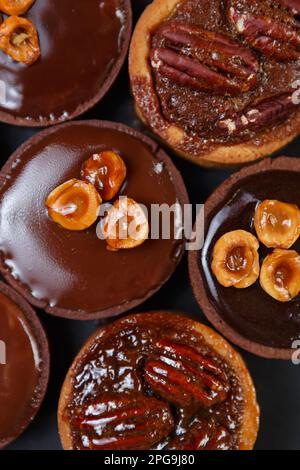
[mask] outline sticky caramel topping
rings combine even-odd
[[[124,162],[118,154],[112,151],[104,151],[94,155],[84,162],[81,172],[81,178],[94,185],[100,194],[103,200],[108,201],[114,198],[119,192],[126,177],[127,170]]]
[[[264,200],[257,208],[255,213],[254,222],[255,227],[259,240],[269,248],[290,248],[297,240],[300,234],[300,213],[299,208],[295,205],[273,200]]]
[[[94,186],[86,182],[77,179],[73,179],[64,183],[53,190],[48,197],[46,201],[46,205],[48,209],[49,215],[53,220],[64,228],[76,231],[84,230],[91,226],[97,219],[101,202],[101,198]]]
[[[259,273],[259,259],[258,252],[259,244],[257,239],[251,233],[241,230],[237,230],[232,232],[228,232],[219,239],[215,245],[213,253],[212,269],[219,283],[225,287],[233,286],[237,288],[244,288],[250,286],[258,279]]]
[[[36,29],[32,22],[28,19],[15,16],[11,16],[2,23],[0,27],[0,48],[15,61],[30,65],[37,61],[40,56],[40,50],[38,34]]]
[[[288,250],[275,249],[271,255],[267,256],[263,263],[261,271],[260,280],[261,285],[265,292],[267,293],[275,299],[281,302],[288,302],[297,296],[300,291],[300,256],[296,251]]]

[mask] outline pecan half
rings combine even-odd
[[[236,29],[245,39],[251,46],[257,49],[267,56],[282,61],[298,60],[300,57],[300,33],[296,23],[290,25],[279,21],[277,18],[258,14],[247,11],[246,7],[243,7],[239,0],[229,0],[228,14],[228,19]],[[282,3],[291,4],[290,0]]]
[[[196,450],[228,450],[232,448],[232,437],[226,428],[211,421],[210,422],[196,423],[189,429],[187,434],[177,437],[171,441],[167,448],[170,449],[195,451]]]
[[[276,96],[263,100],[255,105],[250,106],[243,111],[231,117],[218,121],[216,125],[216,130],[219,135],[232,135],[241,133],[247,131],[258,131],[266,127],[270,127],[275,124],[285,120],[295,111],[298,106],[290,94],[281,94],[283,95]]]
[[[77,414],[72,423],[75,429],[79,429],[84,438],[85,446],[90,449],[97,450],[138,450],[149,449],[154,445],[167,437],[173,429],[174,423],[169,407],[167,404],[154,398],[149,398],[139,394],[122,395],[115,394],[107,396],[103,396],[96,401],[82,409]]]
[[[157,32],[165,41],[164,46],[152,49],[151,54],[151,66],[161,74],[179,85],[191,87],[198,90],[210,90],[220,94],[236,95],[250,90],[256,85],[259,65],[255,55],[246,47],[234,41],[226,35],[204,30],[190,24],[177,21],[172,21],[161,26]]]
[[[201,407],[209,407],[226,400],[229,390],[229,384],[226,376],[217,364],[211,359],[200,354],[191,347],[175,343],[165,340],[158,340],[155,345],[156,353],[154,357],[149,359],[145,365],[145,380],[154,392],[166,400],[183,408],[188,408],[192,406]]]

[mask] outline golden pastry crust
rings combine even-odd
[[[155,92],[153,92],[154,86],[151,68],[149,64],[149,56],[151,45],[151,34],[172,12],[181,0],[154,0],[145,10],[138,22],[133,35],[129,55],[129,71],[133,96],[135,100],[135,108],[139,117],[157,136],[160,140],[168,145],[179,155],[199,165],[217,167],[243,165],[272,154],[286,145],[299,134],[300,124],[300,110],[293,115],[293,124],[292,129],[289,123],[284,123],[260,133],[260,143],[255,142],[254,139],[235,144],[211,144],[206,147],[200,137],[190,135],[183,129],[178,126],[167,121],[161,113],[158,99]]]
[[[188,323],[196,331],[203,336],[206,343],[220,356],[230,365],[240,382],[243,393],[245,404],[240,432],[240,450],[252,450],[255,444],[259,427],[259,418],[260,412],[256,397],[256,393],[254,385],[248,370],[240,354],[222,337],[210,328],[184,316],[183,320]],[[63,448],[66,450],[73,450],[73,445],[70,425],[64,417],[64,412],[72,395],[72,385],[77,363],[80,360],[87,354],[91,346],[95,341],[100,342],[101,338],[107,331],[107,327],[99,329],[94,333],[83,347],[75,359],[65,379],[61,392],[58,408],[58,422],[59,432]],[[177,317],[177,313],[168,311],[160,312],[156,312],[158,311],[133,315],[138,317],[148,315],[159,317],[165,315],[172,315]],[[126,316],[125,318],[120,321],[126,321]]]

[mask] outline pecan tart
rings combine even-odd
[[[125,59],[129,44],[132,24],[130,0],[91,0],[87,1],[59,0],[23,0],[13,1],[2,0],[0,4],[0,12],[4,13],[0,26],[0,121],[23,126],[46,126],[69,120],[83,113],[99,102],[109,89],[117,76]]]
[[[252,449],[255,443],[259,424],[259,413],[254,386],[245,364],[239,354],[222,338],[209,328],[184,316],[169,312],[154,312],[132,315],[99,329],[87,342],[74,361],[66,377],[61,393],[58,410],[59,431],[64,450],[91,450],[215,450]]]
[[[1,311],[0,320],[0,399],[1,403],[0,424],[0,449],[10,443],[20,435],[34,418],[39,409],[44,397],[48,383],[49,369],[49,354],[48,345],[45,333],[34,311],[24,299],[11,288],[0,281],[0,307]]]
[[[300,202],[299,178],[300,174],[300,159],[283,157],[274,160],[268,159],[247,168],[233,175],[214,192],[205,204],[205,240],[203,249],[189,253],[190,276],[194,292],[200,306],[207,317],[220,332],[233,342],[253,353],[264,357],[286,359],[290,360],[300,336]]]
[[[168,239],[159,234],[155,235],[156,222],[151,217],[152,205],[174,207],[181,213],[184,204],[188,204],[188,198],[182,178],[167,155],[151,140],[133,129],[120,124],[101,121],[78,121],[47,129],[33,137],[13,154],[0,172],[0,270],[8,282],[27,298],[30,303],[52,314],[69,318],[88,319],[117,315],[141,303],[159,289],[173,273],[184,252],[184,239],[177,236],[177,222],[182,223],[176,216]]]
[[[130,73],[132,90],[138,115],[153,132],[180,155],[200,165],[217,166],[247,163],[275,152],[297,136],[300,128],[299,93],[300,29],[299,25],[300,1],[294,0],[154,0],[140,18],[133,36],[130,53]]]

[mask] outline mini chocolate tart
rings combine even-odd
[[[0,105],[0,120],[7,123],[25,126],[46,126],[72,119],[88,110],[103,98],[118,74],[125,59],[129,44],[132,25],[131,0],[93,0],[77,2],[70,0],[54,0],[50,1],[36,0],[23,16],[32,22],[38,34],[40,49],[40,56],[32,65],[16,62],[0,48],[0,78],[3,94]]]
[[[10,287],[0,282],[0,390],[1,411],[0,416],[0,449],[9,444],[21,434],[34,418],[39,409],[44,397],[47,388],[49,373],[49,353],[47,339],[43,328],[34,311],[25,300]]]
[[[254,217],[263,201],[275,199],[291,206],[295,211],[300,199],[299,177],[300,173],[300,160],[296,158],[283,158],[269,159],[244,169],[230,177],[212,194],[205,204],[205,241],[202,250],[189,253],[189,268],[191,281],[195,296],[205,315],[218,330],[234,343],[257,355],[270,358],[291,359],[293,341],[300,338],[300,298],[298,294],[286,302],[272,297],[272,293],[262,287],[267,284],[275,289],[277,281],[284,281],[283,273],[278,273],[278,280],[270,269],[264,269],[272,258],[282,252],[296,258],[300,251],[300,239],[295,238],[289,251],[274,249],[265,245],[267,236],[272,229],[273,220],[272,215],[268,216],[268,225],[264,230],[264,242],[260,242],[261,237]],[[243,285],[224,287],[213,271],[213,259],[216,254],[217,241],[224,240],[224,236],[231,240],[234,235],[243,240],[246,232],[253,253],[257,258],[250,270],[250,277],[244,278]],[[298,288],[300,288],[299,280],[300,270],[298,255]],[[300,233],[299,219],[295,219]],[[235,246],[242,246],[240,240]],[[283,225],[288,226],[288,218]],[[243,261],[247,258],[242,254]],[[235,256],[231,251],[233,261]]]
[[[226,0],[154,0],[146,9],[136,26],[130,49],[130,73],[132,90],[138,115],[149,128],[178,154],[200,165],[217,166],[243,164],[271,154],[281,148],[299,134],[300,118],[298,92],[300,45],[300,32],[298,18],[300,11],[299,3],[291,0]]]
[[[60,436],[64,450],[144,450],[148,449],[165,450],[213,450],[252,449],[255,443],[259,424],[259,413],[254,386],[246,366],[239,354],[222,338],[209,328],[182,315],[166,311],[137,314],[118,320],[96,331],[84,346],[74,361],[66,377],[61,393],[58,410],[58,419]]]
[[[116,315],[141,303],[159,289],[173,272],[184,251],[184,239],[176,239],[174,229],[169,239],[149,237],[140,247],[109,252],[106,240],[99,239],[97,222],[83,231],[68,230],[53,221],[45,205],[58,186],[80,178],[83,166],[92,156],[111,149],[121,156],[127,169],[127,175],[119,194],[132,198],[149,209],[149,221],[152,204],[172,206],[177,203],[177,208],[189,202],[181,176],[167,155],[151,140],[135,130],[120,124],[100,121],[86,121],[69,123],[43,131],[21,146],[10,158],[2,170],[0,192],[0,269],[7,281],[21,293],[29,302],[51,314],[76,319],[92,319]],[[91,184],[82,181],[77,184],[90,188]]]

